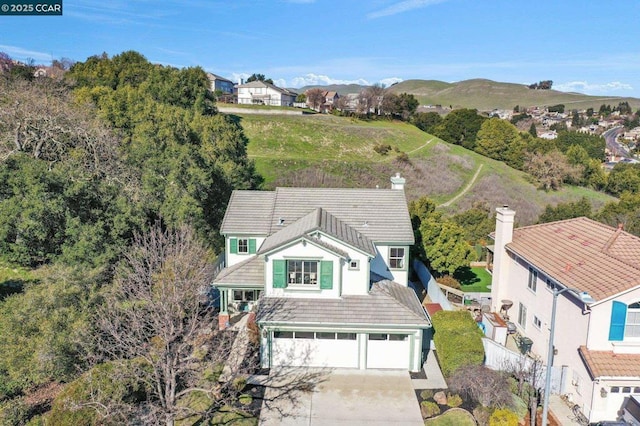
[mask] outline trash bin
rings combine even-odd
[[[526,337],[522,337],[520,341],[520,347],[521,353],[526,354],[526,353],[530,352],[533,342],[530,338]]]

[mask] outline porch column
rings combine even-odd
[[[230,317],[228,311],[228,289],[220,289],[220,311],[218,317],[219,327],[220,331],[226,329],[229,325]]]

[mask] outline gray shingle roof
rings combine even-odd
[[[265,286],[264,258],[255,255],[250,258],[230,267],[223,269],[213,282],[214,285],[229,284],[259,285],[263,287]]]
[[[223,235],[232,234],[270,235],[271,231],[271,226],[273,207],[275,192],[271,191],[257,191],[237,190],[232,193],[221,227],[221,232]]]
[[[233,191],[221,229],[222,234],[247,233],[270,235],[281,229],[280,220],[283,219],[285,228],[317,209],[321,208],[336,219],[374,242],[385,242],[414,244],[414,236],[408,212],[404,191],[388,189],[300,188],[277,188],[274,192],[256,191]]]
[[[280,246],[303,236],[311,234],[315,231],[320,231],[352,246],[374,257],[376,256],[376,250],[372,241],[364,235],[341,221],[322,208],[318,208],[288,226],[280,227],[281,229],[266,239],[260,248],[259,253],[265,253],[276,247]],[[317,242],[322,242],[318,238]],[[338,248],[333,248],[334,252]]]
[[[391,281],[385,281],[376,284],[369,294],[360,296],[352,295],[346,295],[336,299],[265,297],[260,301],[257,317],[257,321],[261,323],[274,323],[311,324],[319,326],[332,325],[373,326],[412,326],[425,328],[431,325],[413,290]]]

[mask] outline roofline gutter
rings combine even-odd
[[[393,324],[371,323],[358,323],[348,324],[337,322],[338,323],[318,322],[297,322],[293,323],[291,322],[271,321],[257,320],[256,323],[261,326],[275,326],[298,327],[313,327],[317,328],[320,327],[325,328],[330,327],[341,326],[345,328],[373,328],[377,329],[382,328],[402,329],[413,328],[427,329],[432,327],[432,325],[422,324]]]

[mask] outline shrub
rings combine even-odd
[[[0,424],[5,425],[10,425],[25,424],[29,417],[29,407],[22,398],[16,398],[11,400],[0,402]]]
[[[503,373],[493,370],[481,365],[466,365],[461,367],[449,378],[448,383],[451,390],[459,393],[485,406],[500,408],[512,407],[514,404],[513,399],[513,395],[510,391],[508,377]]]
[[[236,391],[241,391],[246,385],[246,379],[243,377],[238,377],[234,379],[232,384],[234,389],[238,390]]]
[[[508,426],[517,425],[519,421],[518,416],[513,412],[507,409],[497,409],[492,414],[489,419],[489,426]]]
[[[386,144],[376,144],[373,149],[374,149],[375,152],[381,155],[387,155],[388,152],[392,149],[390,145]]]
[[[482,342],[482,332],[473,319],[467,311],[439,311],[432,316],[433,325],[435,333],[434,340],[441,369],[445,377],[449,377],[459,368],[466,365],[482,365],[484,358],[484,350]]]
[[[434,391],[430,389],[426,389],[426,390],[421,391],[420,396],[423,400],[429,399],[433,397],[434,395]]]
[[[483,405],[478,405],[473,411],[473,415],[479,426],[486,426],[489,424],[489,420],[492,413],[492,411],[490,408],[482,406]]]
[[[445,275],[436,279],[436,281],[440,284],[456,289],[461,289],[461,285],[459,281],[452,276],[450,275]]]
[[[456,394],[452,394],[448,393],[447,396],[447,405],[450,407],[458,407],[462,405],[463,401],[460,395]]]
[[[252,396],[248,394],[242,394],[238,399],[240,403],[241,404],[246,406],[251,404],[253,400]]]
[[[401,152],[397,155],[396,160],[402,163],[409,163],[410,161],[408,154],[404,152]]]
[[[424,401],[422,402],[421,403],[421,412],[424,418],[427,418],[432,417],[438,415],[441,411],[439,407],[435,402],[429,401]]]

